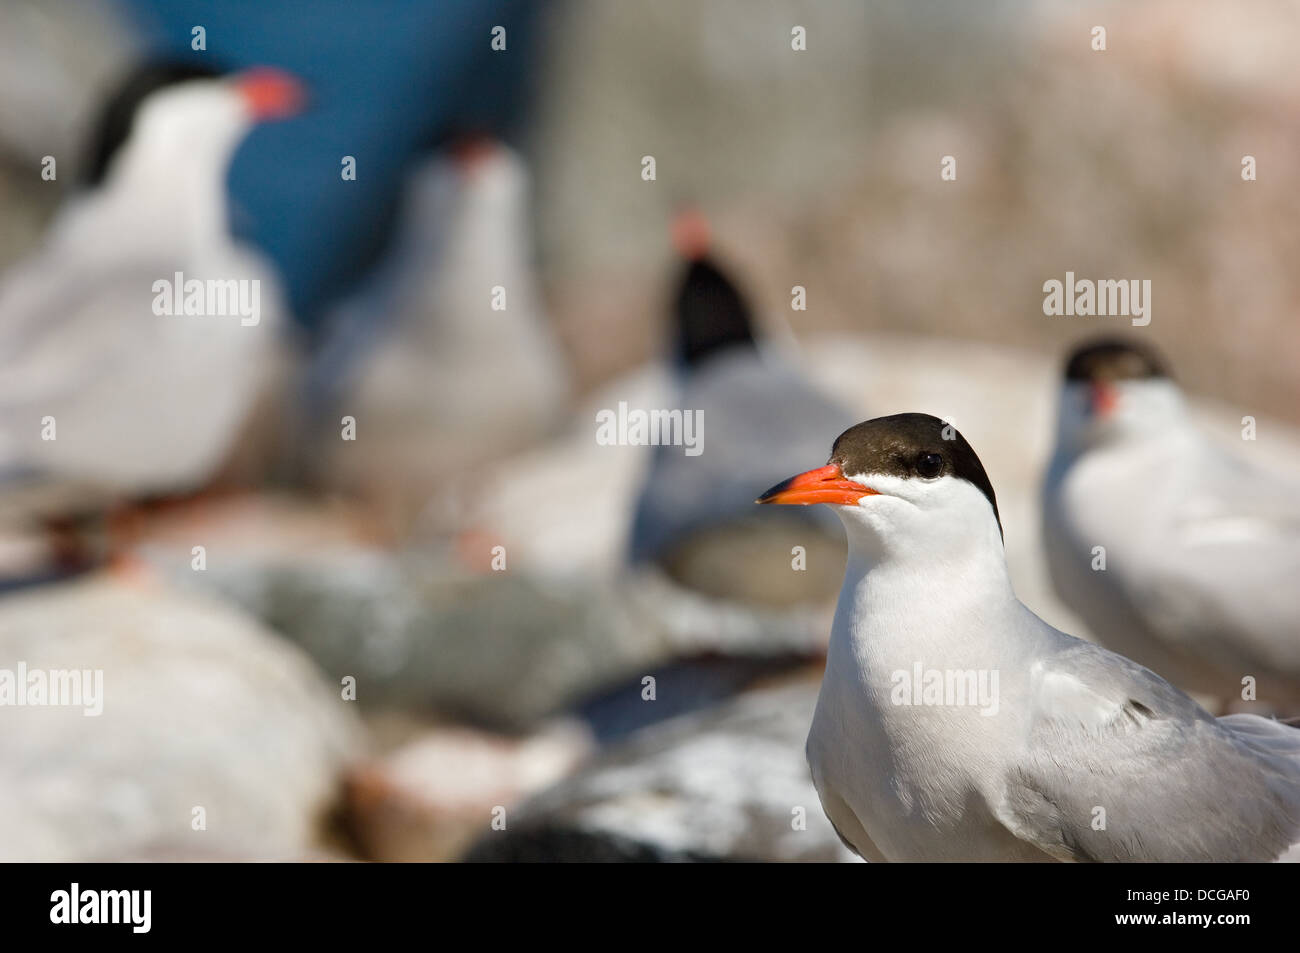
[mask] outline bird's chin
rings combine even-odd
[[[879,539],[883,539],[892,532],[894,528],[888,516],[877,507],[873,507],[870,501],[853,504],[832,505],[831,509],[836,512],[850,535],[870,536]]]

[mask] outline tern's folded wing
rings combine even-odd
[[[1064,861],[1275,861],[1300,841],[1300,731],[1250,715],[1216,720],[1167,682],[1136,664],[1090,644],[1074,642],[1034,666],[1029,731],[1024,748],[1007,770],[993,810],[1011,833]]]
[[[281,311],[269,272],[257,269],[255,260],[227,259],[201,274],[220,288],[222,296],[206,295],[199,311],[218,304],[211,314],[174,313],[180,293],[160,293],[160,287],[173,288],[179,266],[172,262],[145,259],[75,268],[42,259],[28,263],[0,287],[0,474],[33,472],[56,477],[76,477],[138,492],[151,492],[199,481],[216,465],[257,394],[267,355],[274,351],[275,320]],[[237,314],[228,289],[236,279],[250,279],[266,309],[253,325]]]

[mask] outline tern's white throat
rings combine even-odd
[[[849,553],[831,641],[852,644],[851,654],[860,666],[872,659],[888,668],[911,659],[934,658],[952,665],[969,655],[985,661],[996,646],[981,644],[969,634],[1005,631],[1001,626],[973,624],[1022,612],[1010,582],[999,524],[990,503],[979,489],[960,477],[946,476],[930,481],[864,473],[852,478],[877,490],[877,494],[863,497],[856,506],[835,506],[847,532]]]

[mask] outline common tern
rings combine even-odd
[[[1300,842],[1300,730],[1251,714],[1215,718],[1163,678],[1126,658],[1052,628],[1019,601],[1009,580],[995,491],[975,451],[951,425],[925,414],[902,414],[858,423],[835,440],[828,463],[772,487],[758,503],[830,504],[848,530],[849,556],[806,752],[823,808],[845,841],[869,861],[1255,861],[1282,859]]]
[[[207,480],[223,460],[278,356],[277,334],[283,308],[274,271],[260,254],[231,237],[224,178],[236,149],[256,123],[292,115],[303,106],[303,90],[292,76],[261,68],[222,78],[170,77],[177,81],[143,95],[116,144],[112,128],[101,132],[95,162],[103,165],[103,181],[62,208],[41,248],[5,275],[0,285],[0,480],[15,509],[47,509],[46,494],[65,499],[133,497],[193,490]],[[126,92],[141,93],[133,77]]]
[[[1062,600],[1080,616],[1104,644],[1165,675],[1182,688],[1222,700],[1257,700],[1277,713],[1300,710],[1300,606],[1294,583],[1300,576],[1300,481],[1230,455],[1198,431],[1180,390],[1154,351],[1133,341],[1105,339],[1077,348],[1066,364],[1060,400],[1055,450],[1043,488],[1043,533],[1052,580]]]
[[[817,586],[820,574],[789,575],[791,542],[803,544],[814,566],[824,553],[838,562],[844,549],[838,526],[813,514],[788,520],[756,518],[747,501],[821,446],[817,433],[847,427],[855,416],[820,391],[794,362],[764,345],[747,298],[709,250],[708,223],[696,212],[682,212],[674,224],[675,244],[684,262],[673,302],[673,367],[677,386],[675,408],[701,422],[697,451],[667,443],[657,446],[636,507],[628,550],[632,563],[655,560],[675,579],[697,589],[747,602],[797,601],[833,595]],[[773,553],[776,539],[794,532],[794,538],[784,544],[775,581],[751,563],[749,572],[761,578],[755,592],[737,568],[734,553]]]
[[[408,178],[392,248],[365,283],[330,314],[331,339],[313,372],[314,402],[330,409],[324,462],[334,481],[421,506],[428,500],[428,487],[500,459],[504,448],[533,445],[553,430],[569,398],[569,368],[543,302],[527,243],[531,179],[525,161],[507,146],[484,138],[466,139],[418,166]],[[337,420],[342,413],[358,420],[358,443],[338,441]]]

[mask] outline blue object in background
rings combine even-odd
[[[312,0],[310,4],[255,0],[228,0],[202,5],[182,5],[170,0],[119,0],[153,56],[182,61],[195,58],[216,69],[235,70],[260,64],[281,67],[302,79],[309,89],[310,109],[300,117],[259,127],[250,135],[233,162],[229,183],[234,231],[262,247],[280,266],[294,312],[303,325],[314,330],[324,307],[364,273],[386,241],[406,167],[440,138],[458,130],[487,132],[509,139],[523,113],[539,10],[534,0]],[[342,158],[350,154],[356,158],[356,181],[342,180]],[[492,28],[506,28],[506,51],[491,50]],[[206,51],[191,50],[193,27],[206,30]]]

